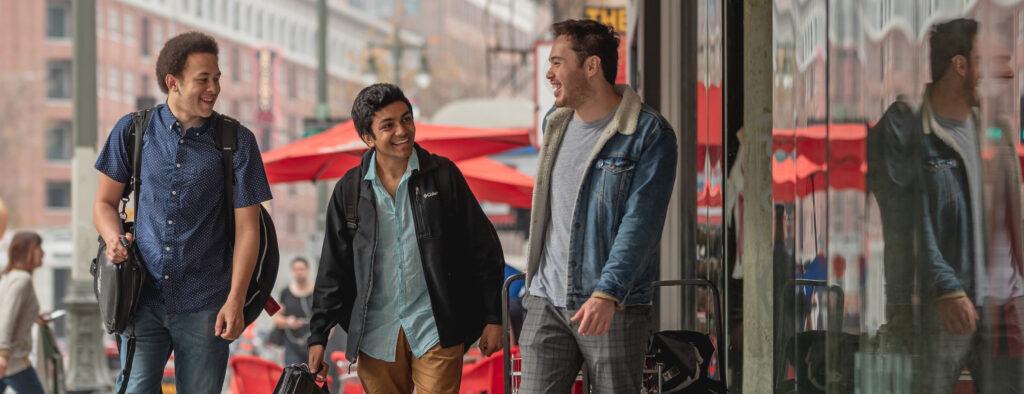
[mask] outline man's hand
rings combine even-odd
[[[571,319],[572,322],[579,322],[580,324],[578,331],[581,335],[587,336],[592,335],[598,336],[606,334],[610,327],[615,310],[615,303],[609,300],[591,296]]]
[[[937,311],[940,319],[944,327],[949,333],[956,334],[969,334],[976,331],[976,322],[979,318],[973,304],[967,296],[940,300],[936,304]]]
[[[6,373],[8,365],[8,357],[6,356],[0,356],[0,376],[6,376]]]
[[[308,348],[309,352],[309,356],[307,365],[310,369],[310,371],[316,375],[316,382],[325,382],[329,368],[325,361],[324,362],[325,350],[324,345],[313,345]]]
[[[108,260],[115,264],[123,262],[128,258],[128,250],[122,243],[122,239],[126,240],[130,244],[133,240],[133,236],[130,232],[125,234],[116,236],[109,239],[104,239],[106,246],[105,253]]]
[[[40,313],[36,318],[35,320],[36,324],[40,325],[41,326],[46,326],[48,322],[47,322],[46,318],[48,317],[49,313]]]
[[[502,339],[502,325],[498,324],[487,324],[484,329],[480,337],[478,346],[481,352],[485,356],[489,356],[495,352],[503,348]]]
[[[227,340],[232,341],[238,338],[244,329],[243,309],[244,303],[230,298],[219,311],[216,320],[214,331],[215,336],[219,336]]]
[[[287,325],[291,330],[296,330],[302,327],[307,324],[306,319],[300,318],[293,316],[287,316]]]

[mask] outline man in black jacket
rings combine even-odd
[[[464,350],[479,338],[480,350],[487,356],[501,348],[500,293],[503,270],[503,254],[494,229],[484,214],[458,168],[447,158],[434,155],[416,145],[411,105],[397,85],[376,84],[361,90],[352,107],[352,117],[358,134],[370,148],[359,166],[348,171],[336,186],[328,207],[326,234],[314,292],[309,343],[309,365],[319,370],[319,380],[325,377],[324,348],[330,329],[337,323],[348,333],[347,359],[359,362],[358,374],[367,393],[411,393],[414,385],[423,393],[458,393]]]

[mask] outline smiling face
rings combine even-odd
[[[583,62],[571,48],[571,40],[569,36],[563,35],[557,37],[552,47],[549,59],[550,65],[546,76],[554,90],[555,106],[562,107],[577,108],[588,99],[590,90],[586,73],[583,66]]]
[[[382,108],[375,113],[371,127],[374,135],[362,135],[364,141],[370,148],[375,148],[379,159],[403,161],[408,159],[414,151],[413,146],[415,139],[415,128],[411,108],[402,101],[396,101]]]
[[[166,81],[169,91],[168,102],[176,118],[184,124],[194,123],[198,119],[206,118],[212,115],[214,105],[220,92],[220,79],[221,73],[218,66],[216,55],[208,53],[191,53],[187,58],[185,67],[180,76],[166,75]]]

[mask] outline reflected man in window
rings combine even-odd
[[[1005,187],[1021,184],[1019,163],[1015,160],[1005,161],[1006,155],[998,155],[989,163],[983,162],[983,152],[991,153],[990,144],[1003,145],[1011,139],[991,138],[994,133],[982,133],[977,108],[979,100],[978,87],[981,71],[981,58],[977,47],[978,22],[968,19],[959,19],[934,26],[930,36],[932,83],[927,88],[916,126],[917,149],[920,161],[919,184],[921,198],[918,211],[920,254],[918,267],[922,308],[920,335],[921,355],[916,369],[915,388],[923,393],[951,393],[965,363],[974,378],[976,393],[1016,392],[1022,387],[1020,330],[1017,322],[1015,305],[1024,293],[1020,265],[1021,233],[1019,187]],[[994,205],[986,218],[985,201],[1003,201]],[[985,188],[985,177],[1004,178],[994,181],[992,187]]]

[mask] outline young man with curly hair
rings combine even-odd
[[[135,137],[142,136],[140,194],[134,234],[124,234],[118,214],[118,204],[125,185],[131,178],[133,147],[127,146],[125,135],[132,129],[132,114],[121,117],[111,132],[94,166],[102,173],[93,212],[95,226],[108,246],[107,257],[113,262],[123,262],[129,254],[119,241],[123,238],[136,243],[148,274],[133,324],[137,342],[126,392],[159,392],[164,367],[173,350],[175,357],[175,375],[177,390],[184,393],[220,393],[225,375],[230,342],[238,337],[244,328],[243,309],[247,289],[257,258],[260,204],[272,198],[254,133],[243,126],[237,126],[237,147],[233,160],[235,183],[233,190],[224,190],[222,154],[215,143],[219,116],[213,109],[220,90],[220,72],[217,61],[218,45],[214,39],[202,33],[188,32],[169,39],[161,51],[156,64],[157,81],[167,100],[153,109],[144,133],[136,129]],[[232,243],[225,225],[229,211],[233,209],[235,234]],[[225,192],[233,193],[233,207],[224,207]],[[124,339],[122,343],[122,368],[126,364]]]

